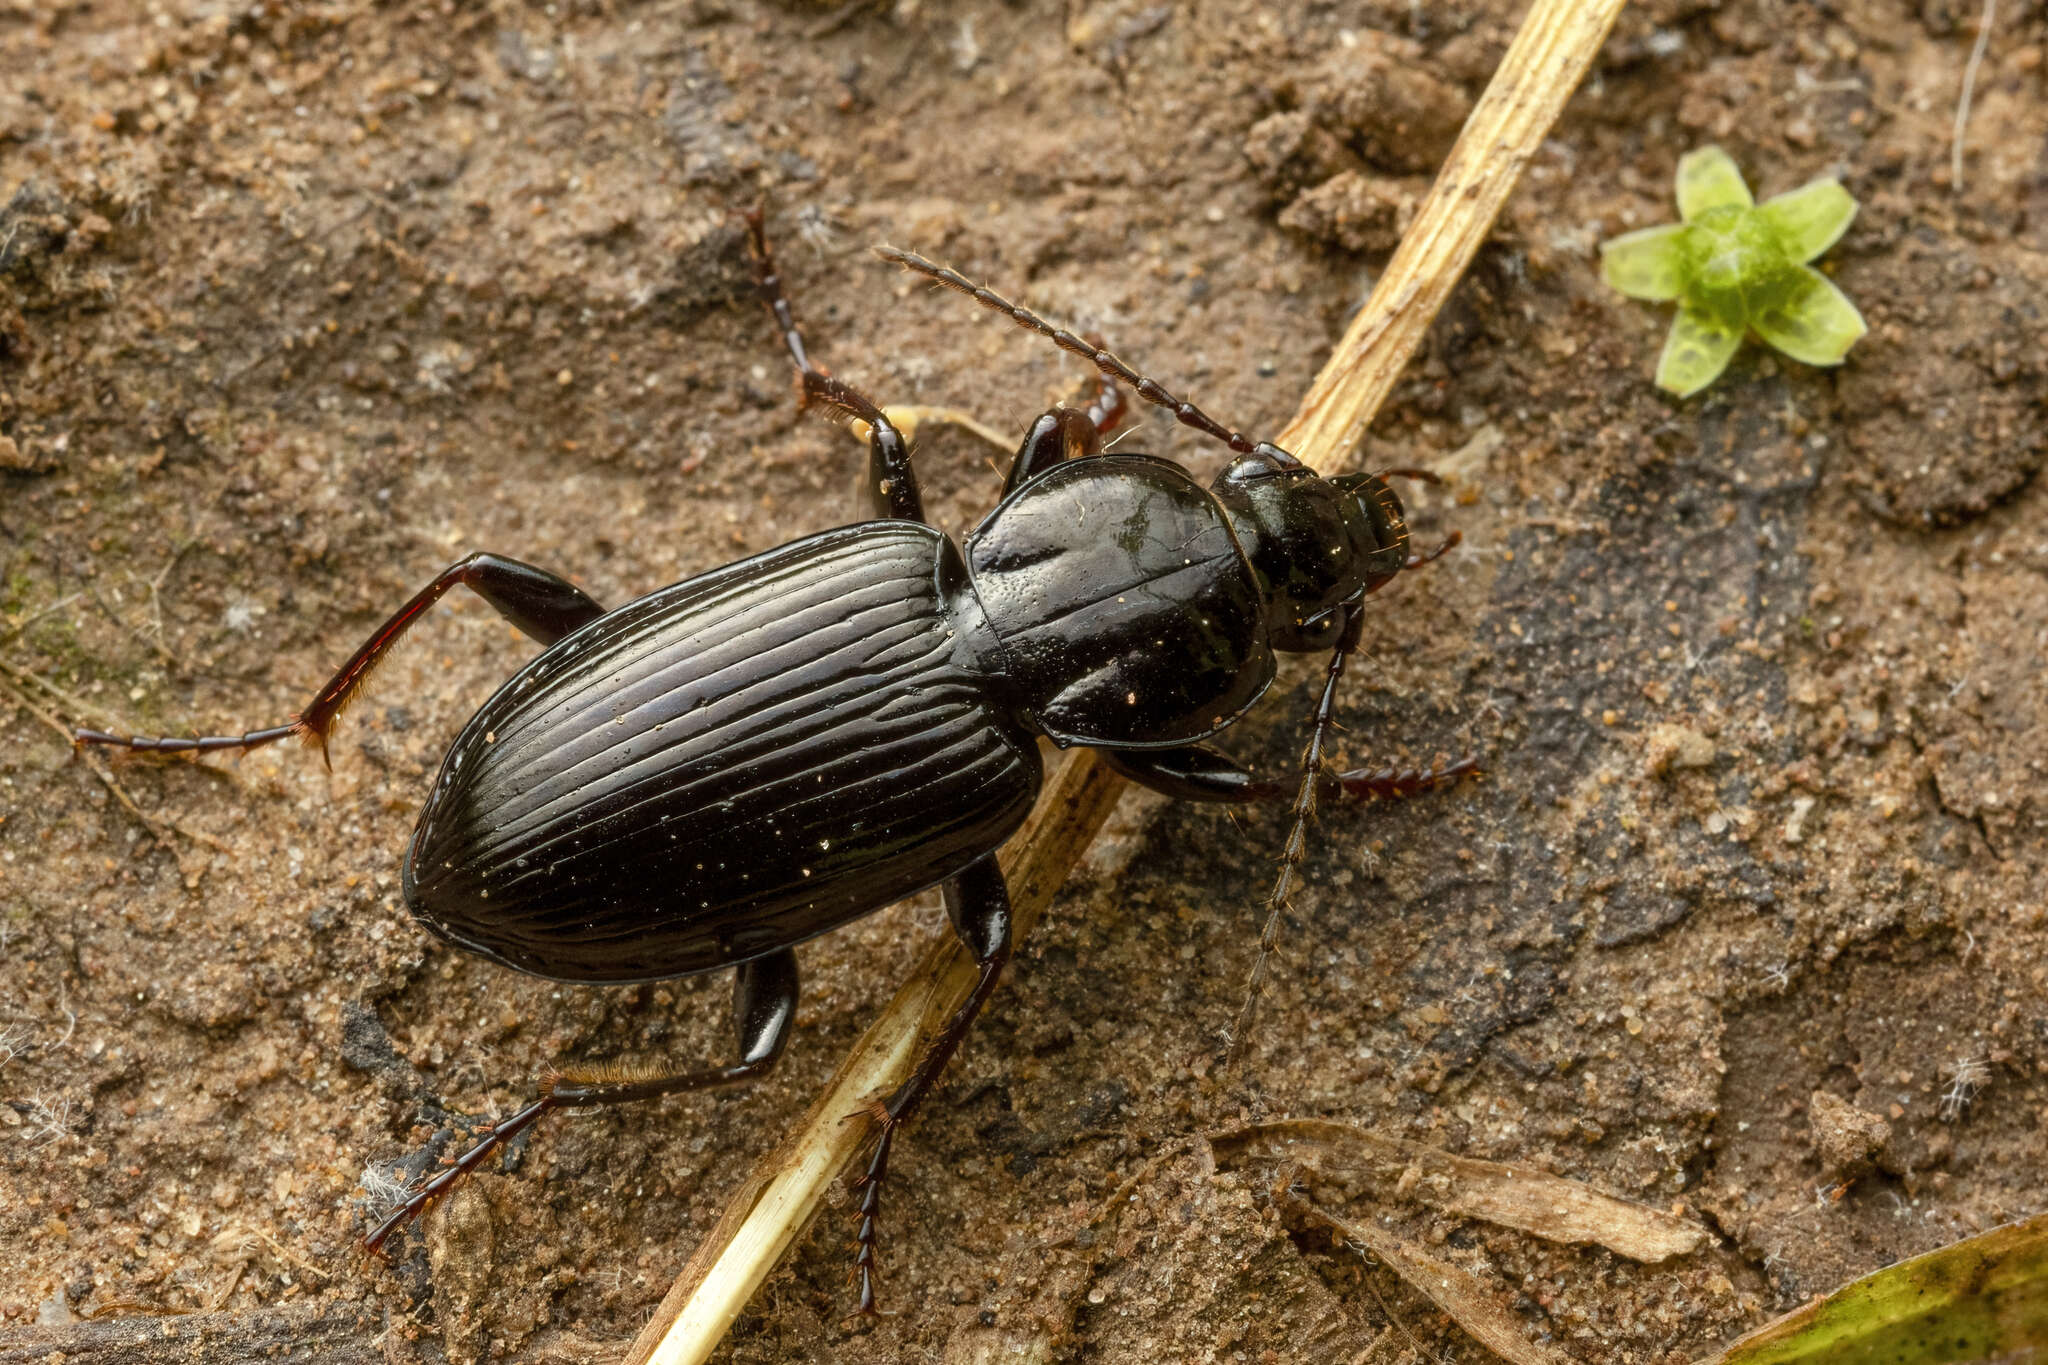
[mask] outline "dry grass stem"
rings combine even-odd
[[[49,696],[74,715],[89,717],[94,723],[111,729],[120,727],[123,722],[113,712],[59,688],[41,675],[0,658],[0,673],[20,688],[38,691]],[[64,733],[68,743],[70,735],[68,729]]]
[[[1337,469],[1353,464],[1362,434],[1423,340],[1432,321],[1491,230],[1502,204],[1588,69],[1625,0],[1537,0],[1476,106],[1370,299],[1336,347],[1294,418],[1275,441],[1319,468]]]
[[[1953,125],[1951,155],[1951,191],[1959,196],[1963,193],[1965,173],[1964,137],[1973,101],[1975,83],[1987,50],[1989,38],[1996,20],[1996,0],[1984,0],[1972,49],[1966,64]]]

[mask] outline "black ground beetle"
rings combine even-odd
[[[372,1248],[547,1110],[611,1104],[739,1081],[771,1068],[784,1048],[798,1001],[796,944],[933,885],[981,970],[976,987],[904,1083],[874,1105],[878,1132],[861,1188],[856,1258],[862,1311],[872,1311],[878,1199],[895,1131],[925,1095],[984,1004],[1011,952],[1008,896],[995,852],[1026,818],[1042,783],[1037,738],[1098,748],[1122,776],[1180,798],[1243,803],[1291,794],[1201,743],[1239,718],[1270,686],[1277,650],[1330,652],[1274,906],[1301,851],[1307,817],[1317,797],[1409,795],[1475,770],[1470,760],[1436,770],[1323,772],[1337,680],[1361,638],[1364,597],[1432,556],[1411,555],[1401,503],[1380,474],[1321,478],[1276,445],[1250,442],[1100,348],[916,255],[883,247],[881,256],[996,310],[1095,364],[1104,380],[1090,408],[1054,407],[1024,435],[997,507],[957,546],[925,521],[907,441],[875,402],[812,364],[781,289],[757,213],[748,216],[761,290],[810,401],[868,425],[874,520],[827,531],[659,590],[611,612],[556,574],[495,554],[475,553],[450,566],[388,619],[291,723],[231,737],[145,738],[79,730],[77,741],[162,753],[244,750],[297,735],[324,748],[334,721],[412,622],[459,583],[547,648],[485,703],[451,746],[409,846],[402,891],[417,920],[454,945],[524,972],[563,982],[628,985],[735,966],[736,1062],[677,1074],[565,1075],[415,1192],[365,1240]],[[1117,380],[1237,453],[1208,490],[1164,458],[1102,451],[1102,437],[1122,413]]]

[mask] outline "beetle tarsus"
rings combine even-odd
[[[547,646],[604,613],[604,608],[564,578],[520,561],[489,553],[473,553],[447,567],[386,621],[329,680],[305,710],[281,725],[230,736],[176,737],[124,737],[82,728],[74,732],[74,745],[103,745],[150,753],[194,754],[231,750],[245,751],[295,736],[319,748],[328,771],[333,771],[328,739],[338,717],[359,698],[366,682],[419,617],[456,584],[468,586],[524,634]]]
[[[737,1083],[761,1075],[775,1064],[785,1047],[796,1010],[799,982],[793,950],[784,948],[741,963],[735,975],[733,1014],[742,1059],[726,1067],[682,1073],[630,1071],[613,1068],[578,1076],[553,1067],[544,1075],[542,1096],[505,1121],[481,1126],[479,1140],[411,1194],[364,1239],[365,1249],[376,1252],[390,1235],[422,1212],[428,1204],[478,1168],[490,1154],[536,1122],[546,1111],[627,1103],[673,1093]]]
[[[138,752],[168,755],[192,755],[230,750],[244,751],[281,740],[301,733],[301,724],[296,719],[284,725],[246,732],[238,736],[202,736],[180,737],[148,736],[121,736],[93,729],[77,728],[72,736],[74,749],[91,746],[112,747]]]
[[[891,1144],[900,1119],[884,1118],[867,1170],[853,1183],[860,1196],[856,1209],[859,1221],[854,1243],[855,1255],[851,1273],[858,1283],[859,1297],[858,1315],[865,1317],[878,1317],[876,1289],[877,1271],[878,1221],[881,1189],[885,1179]]]
[[[1416,795],[1449,785],[1465,777],[1484,775],[1478,757],[1474,755],[1440,767],[1359,769],[1336,775],[1330,780],[1344,795],[1361,799],[1398,799]]]
[[[384,1244],[391,1235],[420,1215],[432,1201],[446,1192],[480,1165],[489,1154],[529,1127],[547,1110],[562,1103],[552,1091],[509,1118],[491,1126],[481,1139],[452,1161],[444,1158],[442,1170],[415,1189],[363,1239],[366,1251],[381,1253]]]

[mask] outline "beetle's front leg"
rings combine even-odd
[[[1191,745],[1179,748],[1146,750],[1098,750],[1104,761],[1125,779],[1179,800],[1241,804],[1280,798],[1289,793],[1284,785],[1269,779],[1260,779],[1236,760],[1206,745]]]
[[[86,728],[74,732],[76,745],[104,745],[156,753],[180,753],[252,748],[296,735],[318,744],[326,757],[328,736],[336,719],[353,701],[368,678],[418,618],[455,586],[466,585],[520,631],[546,646],[605,614],[605,608],[563,577],[508,557],[478,552],[451,564],[387,620],[330,679],[304,711],[287,723],[234,736],[176,737],[119,736]]]
[[[1336,793],[1355,799],[1398,799],[1423,793],[1455,782],[1464,777],[1480,775],[1484,772],[1476,755],[1469,755],[1454,762],[1435,767],[1359,769],[1326,775],[1326,782],[1334,786]],[[1325,798],[1332,794],[1326,787]]]
[[[682,1073],[621,1074],[616,1068],[585,1072],[566,1070],[548,1076],[544,1095],[512,1116],[481,1131],[479,1142],[411,1194],[364,1239],[365,1249],[377,1251],[393,1232],[418,1215],[427,1205],[481,1165],[487,1156],[530,1126],[549,1110],[613,1105],[747,1080],[770,1070],[784,1050],[797,1009],[799,984],[795,953],[788,948],[739,964],[734,981],[733,1022],[740,1044],[740,1061],[723,1067]]]
[[[891,1093],[875,1102],[870,1111],[880,1130],[866,1171],[855,1184],[860,1193],[855,1272],[859,1284],[859,1311],[867,1316],[875,1313],[875,1254],[880,1196],[895,1132],[925,1097],[985,1003],[1011,953],[1011,910],[1007,887],[994,854],[977,860],[943,886],[944,901],[956,932],[976,960],[981,972],[971,993],[924,1052],[912,1074]]]

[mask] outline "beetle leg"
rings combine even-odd
[[[376,1252],[392,1234],[476,1168],[491,1154],[551,1110],[614,1105],[748,1080],[772,1068],[784,1050],[797,1009],[799,981],[794,951],[788,948],[739,964],[735,979],[733,1018],[740,1044],[741,1060],[725,1067],[674,1074],[625,1072],[616,1069],[578,1074],[560,1073],[547,1078],[545,1094],[511,1117],[486,1129],[477,1143],[406,1198],[364,1240],[365,1249]]]
[[[1003,496],[1007,497],[1032,478],[1067,459],[1084,457],[1101,453],[1100,431],[1090,412],[1059,406],[1041,415],[1027,432],[1014,458],[1003,489]]]
[[[1040,416],[1029,429],[1014,458],[1003,489],[1005,498],[1034,476],[1063,461],[1100,454],[1103,449],[1102,437],[1119,425],[1128,411],[1123,393],[1111,374],[1098,372],[1095,393],[1085,409],[1077,410],[1061,405]],[[1100,346],[1100,338],[1091,335],[1088,340]]]
[[[1158,750],[1099,750],[1104,760],[1124,778],[1177,799],[1238,804],[1285,798],[1290,790],[1280,782],[1256,777],[1251,771],[1227,755],[1203,744]],[[1474,755],[1440,767],[1403,769],[1390,767],[1317,774],[1317,799],[1396,799],[1429,791],[1482,771]]]
[[[859,1283],[859,1313],[875,1314],[875,1255],[880,1194],[895,1133],[925,1097],[983,1007],[1011,953],[1011,910],[1007,887],[994,854],[978,859],[944,885],[944,900],[956,932],[977,961],[981,973],[971,993],[923,1053],[910,1077],[872,1107],[880,1131],[866,1171],[854,1184],[860,1192],[854,1273]]]
[[[1267,779],[1260,779],[1236,760],[1204,744],[1154,750],[1098,750],[1105,762],[1126,779],[1176,799],[1237,804],[1284,798],[1289,792],[1284,784]]]
[[[811,360],[781,284],[766,237],[762,211],[757,207],[744,213],[757,273],[757,286],[797,371],[802,405],[815,401],[868,424],[870,449],[868,486],[874,509],[881,518],[924,522],[921,495],[906,439],[877,405],[853,386],[831,376]]]
[[[925,521],[920,490],[907,441],[879,410],[870,405],[874,416],[864,418],[870,425],[870,450],[868,484],[875,512],[880,518],[920,522]]]
[[[509,557],[478,552],[451,564],[386,621],[325,685],[305,710],[285,724],[232,736],[180,737],[119,736],[86,728],[75,731],[74,745],[107,745],[148,752],[181,753],[253,748],[294,735],[318,744],[326,758],[328,736],[337,718],[355,699],[366,680],[419,617],[455,585],[467,586],[522,632],[546,646],[606,613],[603,607],[566,579]]]

